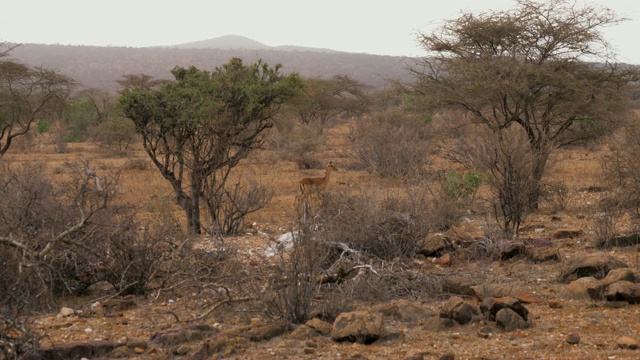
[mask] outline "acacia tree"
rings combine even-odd
[[[528,0],[519,0],[515,9],[477,14],[463,13],[459,18],[445,22],[444,26],[431,34],[419,34],[419,42],[428,53],[426,57],[417,60],[410,70],[417,80],[407,88],[411,93],[421,95],[427,105],[436,108],[451,108],[464,111],[471,123],[480,124],[495,133],[500,140],[517,133],[507,129],[514,128],[523,133],[530,150],[532,186],[529,193],[529,207],[537,207],[541,181],[550,153],[556,148],[596,134],[595,129],[601,129],[605,123],[616,121],[615,113],[622,111],[625,97],[623,87],[638,77],[638,72],[615,63],[614,53],[601,33],[601,29],[624,21],[608,9],[591,6],[577,7],[573,0],[556,0],[540,2]]]
[[[325,79],[315,78],[305,79],[305,90],[295,100],[292,104],[292,110],[302,124],[316,124],[318,127],[318,133],[322,134],[328,122],[340,115],[350,115],[362,113],[368,107],[369,101],[365,91],[368,88],[363,84],[345,75],[337,75],[330,79]]]
[[[273,118],[283,102],[295,95],[303,85],[297,74],[284,75],[279,72],[280,66],[271,67],[261,62],[245,66],[240,58],[233,58],[227,63],[210,72],[191,67],[187,69],[179,67],[173,68],[174,82],[164,83],[152,83],[149,78],[129,76],[124,83],[129,86],[122,91],[119,101],[126,117],[134,121],[137,132],[141,135],[143,147],[164,178],[170,183],[175,193],[177,202],[185,212],[190,232],[199,234],[202,229],[200,200],[212,191],[222,191],[232,169],[252,151],[262,145],[267,130],[273,126]],[[216,222],[218,207],[207,205],[213,210],[211,216]]]
[[[13,140],[28,133],[35,122],[40,118],[46,116],[48,112],[61,101],[65,101],[76,83],[72,79],[54,70],[38,67],[30,67],[16,60],[0,60],[0,158],[8,151]]]

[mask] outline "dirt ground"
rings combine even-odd
[[[485,334],[482,323],[473,323],[433,332],[424,322],[409,323],[389,318],[385,320],[385,331],[394,335],[369,345],[354,343],[338,343],[325,336],[316,337],[309,340],[297,340],[285,335],[266,341],[237,346],[233,352],[223,357],[230,359],[406,359],[411,358],[438,359],[447,354],[456,359],[639,359],[640,350],[621,349],[615,340],[624,335],[640,341],[640,305],[627,305],[616,308],[605,302],[576,297],[566,290],[567,283],[559,281],[560,275],[569,260],[585,254],[604,252],[620,259],[636,270],[640,270],[638,247],[598,249],[593,246],[595,205],[605,194],[585,191],[588,187],[603,186],[599,160],[606,155],[606,146],[595,146],[592,150],[578,149],[561,150],[557,153],[556,164],[549,176],[549,180],[566,184],[569,190],[565,210],[560,211],[542,206],[540,212],[528,217],[522,237],[550,237],[561,228],[582,230],[582,235],[557,241],[561,260],[536,264],[526,259],[518,258],[502,261],[453,262],[452,266],[438,266],[430,258],[418,257],[412,264],[413,269],[435,277],[458,276],[471,278],[489,284],[502,284],[520,288],[540,298],[541,302],[526,305],[531,315],[533,327],[523,330]],[[44,335],[43,345],[98,339],[114,341],[147,341],[155,332],[181,325],[182,321],[203,313],[208,306],[188,294],[177,297],[152,293],[148,298],[134,298],[134,307],[99,315],[91,315],[92,298],[70,299],[63,305],[77,310],[73,316],[61,317],[55,312],[38,317],[35,324]],[[224,240],[236,245],[247,261],[252,261],[251,251],[265,248],[271,239],[278,237],[290,228],[297,180],[305,176],[322,176],[322,170],[300,170],[292,163],[280,160],[272,153],[264,151],[252,156],[243,167],[244,171],[270,183],[277,192],[268,207],[251,216],[250,223],[255,223],[244,235]],[[139,149],[125,158],[105,156],[89,143],[69,144],[69,153],[57,154],[49,144],[27,152],[14,152],[7,157],[14,162],[44,161],[52,170],[73,159],[89,158],[103,170],[117,170],[130,158],[147,159]],[[123,173],[122,194],[150,216],[158,206],[173,206],[170,189],[152,167],[146,170],[128,170]],[[343,127],[332,130],[330,144],[316,157],[333,161],[341,171],[332,175],[332,187],[337,188],[377,182],[365,172],[345,170],[354,160],[345,148],[347,130]],[[219,311],[203,321],[221,331],[242,327],[258,320],[246,314],[233,314]],[[486,220],[481,217],[468,216],[460,227],[474,236],[481,234]],[[164,349],[144,350],[139,353],[123,356],[131,358],[174,358]],[[437,312],[441,309],[444,299],[426,301],[426,306]],[[570,345],[565,337],[578,332],[581,341],[576,345]],[[369,309],[383,304],[362,303],[360,307]]]

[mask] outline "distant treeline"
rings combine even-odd
[[[210,70],[227,62],[231,57],[240,57],[246,62],[255,62],[260,59],[271,65],[282,64],[284,72],[297,72],[305,77],[318,77],[327,78],[337,75],[346,75],[376,89],[382,89],[389,86],[387,79],[410,80],[406,59],[401,57],[348,53],[325,53],[305,51],[201,49],[106,47],[57,45],[24,44],[11,51],[11,56],[33,66],[41,66],[56,69],[78,81],[83,88],[95,88],[114,91],[119,89],[118,81],[126,74],[146,74],[159,79],[171,79],[170,70],[176,66],[195,66],[204,70]]]

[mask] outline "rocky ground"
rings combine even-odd
[[[224,308],[193,322],[211,306],[191,294],[152,293],[147,297],[93,297],[63,300],[63,309],[34,318],[36,328],[42,335],[43,357],[49,359],[85,358],[182,359],[563,359],[639,359],[638,342],[640,338],[640,259],[638,237],[628,236],[607,244],[597,244],[595,240],[596,205],[607,195],[600,183],[598,154],[583,150],[568,150],[560,154],[550,180],[567,184],[568,193],[561,210],[546,208],[528,218],[519,241],[497,242],[491,256],[474,256],[485,245],[483,235],[486,219],[466,218],[461,225],[446,233],[430,235],[421,242],[420,254],[402,269],[413,277],[432,279],[433,297],[395,299],[391,301],[360,301],[354,310],[340,315],[333,324],[316,319],[302,325],[266,320],[255,313]],[[257,225],[247,235],[224,240],[237,246],[245,261],[260,262],[269,251],[269,239],[276,239],[289,228],[290,212],[295,181],[301,175],[292,164],[278,168],[276,195],[270,208],[256,216]],[[125,183],[129,178],[146,179],[141,183],[127,182],[123,191],[147,199],[158,199],[146,189],[162,193],[162,183],[151,170],[124,175]],[[335,186],[363,181],[363,174],[345,171],[336,175]],[[634,220],[624,217],[616,230],[622,234],[634,234]],[[275,171],[257,166],[267,174]]]
[[[640,288],[635,284],[639,278],[637,247],[596,249],[577,229],[557,229],[547,238],[536,241],[527,240],[504,249],[498,259],[460,262],[460,256],[418,256],[411,266],[412,271],[425,272],[441,280],[445,299],[423,302],[403,298],[387,303],[363,304],[354,312],[342,315],[332,324],[316,319],[298,326],[221,312],[196,323],[183,322],[203,312],[202,305],[185,296],[178,298],[112,298],[90,302],[79,302],[57,314],[37,319],[37,328],[48,335],[42,343],[46,346],[62,346],[68,356],[79,354],[85,357],[123,358],[248,359],[593,359],[635,359],[640,357],[637,341],[640,329]],[[462,240],[467,234],[459,230],[431,237],[423,243],[426,252],[435,244],[448,245]],[[261,236],[246,236],[238,241],[248,244],[262,242]],[[544,259],[533,260],[537,253],[550,253],[555,255]]]

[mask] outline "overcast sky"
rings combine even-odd
[[[416,41],[416,33],[430,33],[446,19],[456,18],[462,9],[475,12],[493,9],[507,9],[515,6],[515,0],[387,0],[211,0],[207,1],[179,0],[3,0],[0,9],[0,42],[140,47],[178,44],[212,38],[230,34],[245,36],[270,46],[295,45],[383,55],[411,56],[424,54]],[[605,29],[605,34],[619,54],[618,61],[640,64],[640,0],[593,0],[588,3],[603,5],[632,20],[612,28]]]

